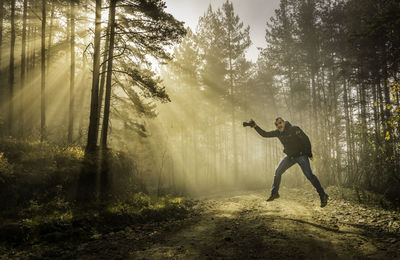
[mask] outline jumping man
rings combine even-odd
[[[280,197],[278,193],[282,174],[288,169],[295,164],[299,164],[305,176],[312,184],[320,196],[321,203],[321,207],[325,207],[327,205],[328,197],[321,185],[317,177],[312,172],[309,160],[313,160],[310,141],[308,137],[299,127],[291,125],[288,121],[284,121],[280,116],[275,121],[276,130],[267,132],[262,129],[252,120],[248,123],[242,124],[245,126],[250,126],[256,130],[260,135],[267,138],[274,137],[278,137],[284,148],[284,152],[287,156],[282,159],[275,171],[274,179],[270,196],[266,201],[272,201]]]

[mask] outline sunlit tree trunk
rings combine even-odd
[[[20,93],[21,105],[20,115],[19,136],[23,137],[24,133],[24,108],[25,104],[24,93],[25,86],[26,60],[26,42],[27,20],[27,4],[28,0],[24,0],[23,5],[23,22],[22,33],[21,54],[21,66],[20,73],[21,73],[20,77],[21,77],[20,81],[21,89]]]
[[[214,185],[217,185],[217,162],[218,164],[217,158],[218,144],[220,140],[218,139],[217,132],[217,120],[215,114],[213,117],[212,129],[213,137],[212,143],[213,151],[213,169],[212,173],[214,178],[213,179]]]
[[[70,55],[71,51],[70,47],[71,33],[71,21],[70,12],[66,12],[66,24],[65,49],[65,54],[64,59],[65,57],[65,63],[66,67],[71,67],[71,59]],[[65,125],[68,130],[69,123],[69,105],[66,113],[63,113],[62,124],[63,125]],[[65,81],[66,82],[70,81],[70,69],[65,71],[67,72],[63,75],[63,77]],[[67,129],[67,142],[68,140],[68,131]]]
[[[383,96],[383,92],[381,84],[381,78],[379,78],[379,81],[377,85],[377,92],[379,103],[378,101],[380,115],[381,123],[382,126],[384,126],[386,122],[385,118],[384,105]]]
[[[350,150],[349,148],[350,153],[351,169],[349,177],[349,184],[353,184],[355,179],[357,178],[353,177],[356,175],[358,169],[357,166],[358,165],[357,158],[356,153],[357,155],[357,146],[355,146],[359,143],[355,141],[355,136],[358,135],[354,132],[355,128],[354,124],[355,112],[354,112],[356,104],[352,103],[353,102],[348,102],[349,119],[350,129],[349,133],[350,141]],[[350,81],[346,81],[347,85],[348,101],[352,100],[352,94],[351,94],[353,90]]]
[[[96,0],[96,11],[95,28],[94,45],[93,68],[92,88],[91,93],[90,121],[89,122],[88,136],[86,149],[86,153],[92,153],[96,151],[98,135],[99,125],[98,109],[99,109],[98,105],[99,83],[100,59],[100,47],[101,25],[101,0]]]
[[[229,153],[227,152],[231,149],[228,148],[229,144],[228,139],[228,135],[226,134],[224,136],[224,166],[223,171],[222,180],[226,180],[227,176],[227,173],[230,172],[229,161]],[[227,133],[226,129],[224,129],[225,133],[226,133]]]
[[[88,82],[87,77],[89,70],[87,66],[87,61],[86,57],[82,56],[82,58],[81,65],[82,63],[81,72],[79,88],[80,90],[78,94],[79,95],[76,95],[78,102],[76,103],[80,104],[84,104],[85,102],[85,97],[90,95],[90,89],[86,87],[86,82]],[[79,140],[81,140],[84,135],[83,130],[82,132],[84,125],[84,121],[86,118],[86,114],[81,111],[78,114],[78,122]]]
[[[46,74],[45,67],[45,61],[46,55],[45,48],[46,26],[46,0],[42,0],[42,21],[41,26],[42,24],[41,37],[41,118],[40,139],[42,143],[46,138],[46,113],[45,115],[46,108],[45,91],[46,81],[45,72]]]
[[[33,36],[32,31],[32,27],[29,22],[28,24],[27,22],[27,34],[26,63],[26,82],[25,90],[30,89],[31,85],[32,85],[31,80],[31,62],[32,38]],[[26,116],[24,122],[25,127],[24,131],[24,135],[26,136],[30,136],[31,135],[32,127],[32,116]],[[31,96],[26,94],[25,99],[25,104],[30,104],[31,102]],[[30,2],[28,2],[28,6],[30,7]],[[27,115],[28,111],[26,111],[25,115]]]
[[[377,92],[378,86],[376,85],[380,84],[379,79],[378,79],[376,84],[372,86],[373,104],[374,125],[375,139],[375,143],[379,145],[380,143],[380,124],[379,120],[378,101],[378,96]]]
[[[384,85],[383,90],[384,94],[385,106],[391,106],[391,98],[390,89],[388,85],[389,80],[388,65],[388,53],[386,45],[387,41],[386,37],[383,37],[385,38],[381,41],[382,47],[381,46],[382,52],[382,58],[383,60],[381,65],[383,72],[383,77]],[[393,156],[394,140],[395,139],[391,138],[385,142],[386,146],[385,147],[385,153],[386,158],[390,158]],[[393,127],[387,121],[384,126],[385,131],[389,133],[389,136],[393,137]],[[385,113],[386,120],[388,120],[392,115],[391,110],[387,107],[384,109]],[[386,172],[388,168],[393,168],[393,165],[390,165],[392,160],[389,160],[388,166],[384,168]]]
[[[360,101],[361,119],[362,127],[361,131],[363,143],[363,145],[366,145],[367,139],[366,140],[367,136],[367,103],[366,86],[362,83],[360,86]]]
[[[21,138],[24,134],[24,106],[25,102],[24,95],[25,82],[26,64],[26,22],[27,16],[28,0],[24,0],[23,4],[22,23],[22,32],[21,53],[21,89],[20,93],[21,107],[19,118],[19,135]]]
[[[313,71],[312,70],[311,77],[311,90],[312,98],[311,96],[312,101],[312,105],[311,109],[312,113],[311,119],[312,127],[312,135],[316,140],[318,137],[318,131],[317,126],[318,128],[317,119],[317,109],[316,102],[317,96],[316,92],[315,75]]]
[[[371,173],[367,167],[366,162],[370,159],[367,152],[368,146],[367,136],[368,132],[367,125],[367,96],[366,87],[365,83],[361,83],[359,86],[359,95],[360,101],[359,105],[360,109],[361,127],[361,132],[360,159],[361,164],[362,162],[360,176],[363,175],[369,188],[371,187],[371,179],[370,177]]]
[[[181,144],[180,142],[181,150],[181,162],[182,160],[181,167],[181,174],[182,178],[181,183],[182,181],[182,187],[183,191],[186,191],[187,189],[187,184],[186,169],[185,146],[186,148],[185,144],[184,139],[185,141],[185,135],[184,128],[182,125],[180,130],[181,136]]]
[[[389,78],[388,73],[387,55],[386,45],[383,45],[382,48],[383,57],[383,61],[381,65],[383,72],[383,77],[384,85],[383,89],[384,95],[385,104],[387,105],[391,104],[391,100],[390,89],[388,86],[388,82]],[[389,109],[385,109],[385,114],[387,120],[391,115],[391,113]],[[390,131],[391,131],[390,126],[387,126],[387,130]],[[387,41],[382,41],[382,43],[385,43]]]
[[[351,125],[350,120],[349,103],[347,91],[347,78],[343,79],[343,97],[344,115],[346,131],[346,137],[347,157],[347,162],[348,166],[346,167],[347,171],[346,177],[347,176],[349,176],[352,169],[353,164],[351,156],[352,152],[351,138],[350,131],[350,127]]]
[[[230,86],[231,92],[230,90],[231,100],[231,106],[232,104],[231,110],[232,130],[232,137],[233,143],[232,141],[233,149],[233,166],[234,182],[238,184],[238,174],[238,157],[237,144],[236,123],[235,106],[236,108],[234,95],[235,95],[234,91],[233,74],[232,62],[232,58],[229,58],[230,70],[229,75],[230,73]]]
[[[31,64],[30,68],[31,72],[33,72],[36,66],[36,47],[37,49],[36,39],[38,32],[38,28],[36,26],[32,26],[32,34],[31,32],[32,37],[31,42],[32,40],[32,46],[31,59],[30,64]],[[33,74],[30,75],[33,77]]]
[[[198,152],[199,154],[198,148],[197,141],[196,122],[194,121],[193,120],[191,132],[192,131],[191,135],[192,139],[192,152],[193,158],[192,171],[195,177],[195,183],[197,183],[199,182],[198,159]],[[192,108],[192,117],[193,119],[195,114]]]
[[[51,49],[52,44],[53,30],[53,26],[55,10],[55,4],[51,2],[50,1],[51,5],[51,11],[50,18],[49,33],[48,46],[47,51],[48,49],[47,56],[47,70],[46,72],[48,77],[49,72],[51,65],[50,67]]]
[[[336,152],[335,165],[336,163],[335,168],[334,176],[337,176],[336,181],[336,185],[340,185],[343,183],[342,178],[343,180],[342,167],[342,149],[340,143],[341,123],[341,119],[338,102],[339,96],[338,92],[339,92],[336,79],[334,79],[334,72],[332,72],[331,80],[333,81],[333,109],[334,131],[334,145]]]
[[[108,55],[107,55],[109,59],[107,63],[107,69],[106,88],[104,108],[104,112],[102,130],[101,141],[101,145],[102,149],[106,149],[107,147],[108,128],[109,124],[110,104],[112,88],[112,77],[113,61],[113,57],[115,37],[115,14],[116,4],[117,0],[111,0],[110,5],[110,18],[109,22],[110,34],[109,42]]]
[[[374,149],[375,147],[375,152],[377,152],[377,148],[381,147],[381,128],[379,118],[378,96],[377,92],[378,86],[376,85],[380,84],[380,81],[379,76],[377,76],[376,83],[372,86],[373,104],[373,112],[374,128],[375,144]],[[375,165],[376,172],[379,172],[381,168],[382,163],[377,161]]]
[[[74,1],[70,1],[70,31],[71,29],[70,38],[70,88],[69,107],[69,111],[68,134],[68,143],[72,143],[73,136],[74,122],[74,103],[75,97],[74,93],[75,83],[75,5]]]
[[[8,134],[13,136],[14,118],[14,65],[15,43],[16,38],[15,25],[15,0],[11,0],[10,2],[11,6],[11,15],[10,19],[11,33],[10,55],[9,66],[9,98],[8,103],[9,101],[8,120]]]
[[[317,98],[316,102],[317,112],[318,117],[322,120],[317,121],[316,127],[318,127],[318,139],[323,148],[320,153],[323,155],[323,159],[326,162],[323,169],[320,169],[326,171],[325,177],[329,184],[333,182],[337,174],[333,174],[334,170],[333,164],[334,142],[334,132],[332,118],[333,110],[332,101],[335,97],[333,91],[333,84],[326,83],[326,76],[325,74],[326,70],[321,69],[317,76]]]
[[[35,25],[33,26],[32,26],[30,43],[31,41],[31,48],[29,72],[29,79],[32,83],[38,76],[38,74],[36,70],[39,65],[38,59],[37,55],[40,55],[40,49],[39,45],[37,41],[39,38],[39,29],[40,28]],[[37,120],[37,118],[33,118],[32,116],[27,118],[28,122],[27,122],[30,127],[31,127],[31,131],[34,128],[38,129],[40,126],[40,120]],[[34,84],[30,84],[30,88],[40,88],[39,83],[34,82],[36,83]],[[29,97],[32,103],[35,100],[31,97]],[[36,6],[32,0],[31,5]],[[30,132],[33,133],[32,131]]]
[[[99,102],[98,100],[99,106],[98,113],[99,121],[101,117],[101,112],[103,104],[104,91],[104,87],[106,79],[106,73],[108,61],[109,48],[110,42],[110,27],[111,15],[111,11],[110,9],[109,14],[108,21],[106,31],[106,37],[104,45],[104,51],[102,64],[101,71],[101,77],[99,89]]]
[[[250,171],[249,167],[251,164],[249,161],[249,141],[248,132],[246,129],[244,139],[245,143],[244,152],[244,157],[243,164],[244,162],[243,168],[242,168],[247,176],[249,175],[249,171]],[[248,115],[249,101],[248,94],[248,87],[245,86],[244,93],[244,98],[245,106],[244,104],[245,110],[245,115]]]
[[[233,65],[233,56],[232,58],[233,47],[231,44],[231,28],[229,27],[228,39],[229,41],[228,51],[229,69],[229,81],[231,108],[232,131],[232,135],[233,155],[233,166],[234,182],[238,184],[238,158],[237,143],[236,128],[235,107],[236,107],[235,102],[234,80]]]

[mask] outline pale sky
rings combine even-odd
[[[274,15],[274,10],[278,8],[280,0],[230,0],[233,4],[235,12],[243,22],[245,26],[250,25],[250,35],[252,42],[252,44],[247,53],[247,58],[256,61],[258,54],[257,47],[266,47],[265,36],[266,22],[269,21],[270,17]],[[210,3],[212,6],[213,10],[219,9],[226,0],[165,0],[167,7],[167,11],[179,20],[185,22],[185,26],[189,26],[194,31],[195,31],[199,18],[204,14]]]

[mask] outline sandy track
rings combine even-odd
[[[340,196],[331,191],[328,206],[323,209],[319,207],[319,199],[316,193],[311,189],[280,189],[281,198],[271,202],[264,201],[267,195],[265,191],[235,192],[211,195],[199,199],[192,215],[186,219],[132,226],[118,232],[106,234],[80,246],[77,250],[66,252],[63,258],[68,259],[400,259],[400,213],[369,207],[343,200]]]
[[[181,223],[181,228],[165,232],[158,240],[151,245],[129,252],[129,258],[135,259],[276,259],[400,259],[400,241],[397,234],[388,234],[371,230],[356,223],[341,223],[336,217],[338,203],[334,200],[324,209],[320,209],[318,197],[313,195],[305,195],[300,190],[288,190],[282,189],[281,198],[272,202],[265,202],[266,192],[244,192],[202,199],[200,203],[201,207],[201,214],[185,223]]]

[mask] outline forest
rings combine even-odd
[[[198,20],[196,30],[188,27],[166,10],[170,0],[0,0],[0,224],[0,256],[6,259],[85,259],[93,257],[100,259],[198,259],[297,258],[345,259],[349,258],[394,259],[400,256],[400,51],[400,2],[396,0],[281,0],[273,17],[259,17],[265,21],[265,46],[258,48],[259,56],[254,62],[246,55],[252,43],[251,28],[243,22],[233,1],[226,0],[221,6],[210,4]],[[314,204],[320,200],[298,166],[293,167],[283,176],[281,198],[275,202],[265,202],[279,162],[285,155],[278,139],[263,139],[250,127],[242,126],[252,118],[265,131],[275,130],[274,121],[279,117],[300,127],[311,141],[313,157],[311,167],[330,197],[327,208],[321,209]],[[331,235],[331,242],[310,237],[314,234],[319,237]],[[349,250],[346,243],[357,250]]]

